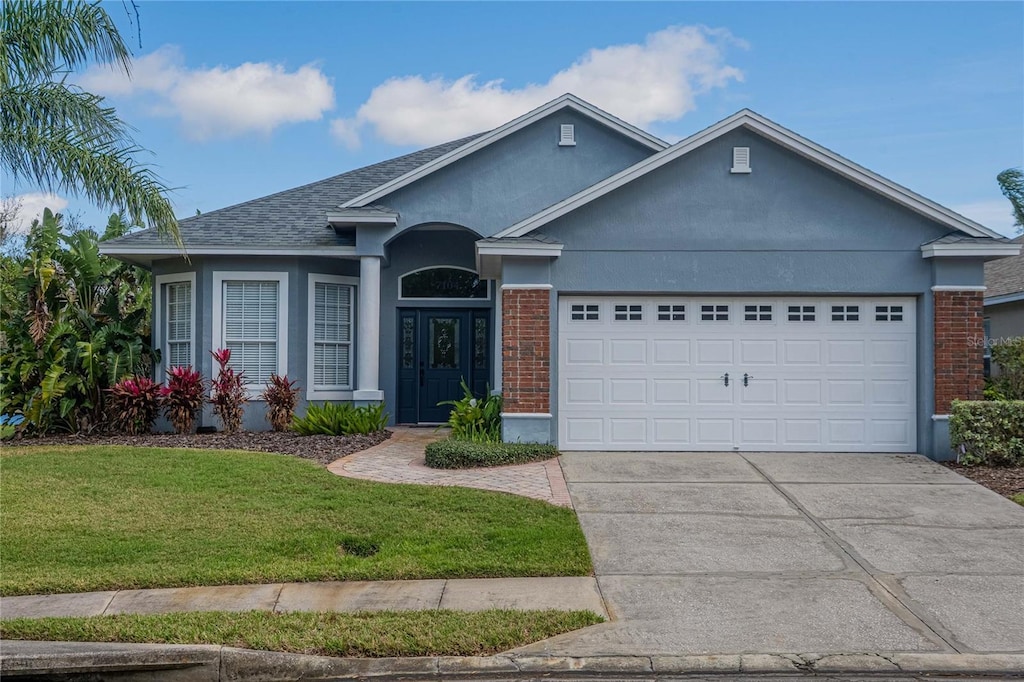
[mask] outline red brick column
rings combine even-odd
[[[503,413],[550,413],[550,289],[507,288],[502,290],[502,371]]]
[[[984,381],[983,336],[983,292],[964,290],[934,290],[935,376],[935,414],[949,414],[953,399],[978,400],[983,396]]]

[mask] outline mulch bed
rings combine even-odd
[[[253,451],[286,454],[312,460],[326,465],[341,457],[369,448],[391,438],[391,431],[385,430],[365,435],[335,436],[318,435],[301,437],[293,432],[240,432],[235,434],[217,433],[207,433],[186,435],[170,434],[149,434],[137,436],[117,435],[68,435],[28,438],[6,443],[4,445],[44,446],[48,447],[105,445],[143,447],[212,449]]]
[[[1024,467],[966,466],[954,463],[944,463],[949,467],[961,475],[970,479],[1006,497],[1024,493]]]

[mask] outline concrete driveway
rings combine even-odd
[[[592,556],[600,588],[614,621],[526,647],[524,652],[585,656],[620,654],[655,655],[751,653],[1024,652],[1024,508],[917,455],[735,453],[568,453],[561,462]]]

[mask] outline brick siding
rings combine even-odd
[[[507,413],[550,413],[550,307],[551,291],[547,289],[507,289],[502,292],[502,367],[503,411]]]
[[[951,403],[954,399],[978,400],[982,398],[984,382],[983,336],[983,293],[979,291],[934,291],[935,315],[934,323],[935,341],[935,414],[949,414]]]

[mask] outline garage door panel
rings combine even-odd
[[[751,366],[765,365],[770,366],[776,366],[778,363],[778,342],[774,339],[739,339],[739,362],[744,365]]]
[[[676,379],[656,378],[652,379],[653,389],[653,404],[656,406],[669,406],[690,404],[691,381],[688,379]]]
[[[832,299],[633,297],[624,300],[613,297],[563,297],[559,309],[559,441],[562,449],[669,450],[913,451],[916,445],[916,323],[914,299],[880,297]],[[570,320],[567,302],[586,306],[585,313],[598,319]]]
[[[609,365],[612,366],[629,364],[630,365],[642,365],[647,363],[647,339],[611,338],[608,343],[609,349]]]
[[[690,364],[691,343],[689,339],[655,339],[652,341],[653,353],[653,364],[667,364],[686,365]]]

